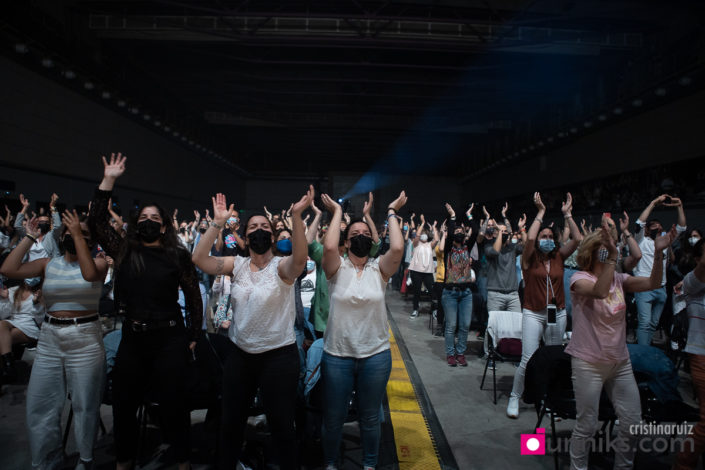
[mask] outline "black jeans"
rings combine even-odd
[[[117,353],[113,373],[113,411],[116,457],[118,462],[127,462],[135,459],[139,432],[136,414],[139,406],[147,401],[158,403],[163,434],[175,452],[177,460],[181,463],[190,460],[190,415],[186,399],[187,380],[185,372],[189,366],[188,359],[189,353],[185,329],[179,326],[144,332],[133,332],[127,322],[123,328],[123,336]]]
[[[222,470],[235,468],[241,453],[249,410],[259,387],[268,424],[279,455],[279,469],[298,469],[297,458],[298,453],[294,423],[299,373],[299,353],[296,343],[259,354],[249,354],[233,345],[234,351],[229,355],[224,369],[222,403],[222,418],[219,445],[218,468]]]
[[[444,282],[434,282],[433,287],[432,308],[437,311],[437,325],[441,327],[444,323],[444,312],[441,300],[444,286]]]
[[[432,273],[426,273],[418,272],[410,270],[409,274],[411,278],[413,291],[413,306],[414,310],[418,310],[422,284],[424,284],[430,295],[433,292],[434,276]]]

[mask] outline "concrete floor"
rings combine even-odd
[[[411,302],[398,293],[389,290],[387,296],[391,318],[398,332],[397,341],[406,347],[435,414],[435,418],[453,455],[456,465],[446,462],[445,469],[473,470],[522,468],[527,469],[554,469],[553,456],[520,456],[520,434],[535,432],[536,414],[533,408],[522,404],[520,417],[516,421],[506,417],[505,410],[515,368],[513,364],[497,363],[498,405],[492,403],[491,374],[485,384],[486,391],[479,390],[485,362],[478,357],[482,344],[474,331],[469,335],[468,367],[447,367],[445,358],[443,337],[434,337],[429,330],[429,302],[423,302],[419,318],[410,319]],[[0,394],[0,469],[10,470],[31,468],[25,421],[25,406],[26,386],[34,351],[26,351],[21,365],[19,384],[4,385]],[[99,436],[96,452],[97,469],[113,469],[112,440],[112,419],[110,407],[103,406],[100,412],[109,434]],[[638,454],[635,468],[646,470],[669,469],[674,455]],[[358,468],[359,453],[355,448],[357,430],[354,424],[346,425],[346,444],[349,449],[344,469]],[[163,463],[163,447],[154,447],[154,454],[145,458],[144,469],[170,468]],[[202,431],[205,412],[193,412],[192,416],[194,441],[196,447],[203,443],[196,442],[208,434]],[[612,467],[612,457],[598,455],[591,458],[590,469],[607,469]],[[561,439],[569,438],[574,421],[557,422],[557,430]],[[72,435],[67,446],[66,468],[71,468],[77,457]],[[385,470],[398,468],[392,455],[388,452],[378,468]],[[693,405],[689,380],[685,376],[682,381],[682,396]],[[202,455],[194,459],[194,469],[209,468],[207,456]],[[566,452],[560,456],[560,468],[568,468],[569,461]],[[393,442],[388,442],[390,433],[388,429],[384,446],[393,447]],[[543,424],[550,433],[550,421],[545,417]]]

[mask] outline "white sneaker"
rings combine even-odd
[[[419,311],[415,310],[410,314],[410,318],[414,318],[418,317],[418,312]]]
[[[517,397],[510,396],[506,412],[507,416],[514,419],[518,418],[519,414],[519,398]]]

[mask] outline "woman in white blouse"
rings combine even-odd
[[[259,388],[268,422],[279,456],[279,469],[297,469],[297,447],[294,420],[299,374],[299,354],[295,340],[294,325],[295,315],[294,282],[304,271],[308,251],[303,220],[300,215],[312,203],[314,191],[311,185],[308,192],[292,206],[292,256],[282,257],[273,254],[274,236],[272,224],[265,215],[252,214],[244,226],[249,257],[236,256],[216,257],[209,256],[210,248],[233,210],[233,204],[228,207],[224,194],[218,194],[213,200],[213,220],[193,253],[193,261],[203,272],[213,275],[232,273],[230,296],[233,314],[228,333],[234,347],[226,362],[223,373],[222,414],[217,469],[231,469],[237,464],[241,452],[249,409]]]
[[[379,258],[369,258],[372,241],[370,225],[363,221],[353,221],[342,235],[348,256],[342,258],[338,251],[342,213],[341,206],[326,194],[322,194],[322,202],[333,215],[325,240],[322,264],[328,280],[330,296],[330,311],[324,338],[324,351],[321,364],[321,374],[324,395],[323,416],[323,445],[327,470],[336,468],[343,426],[352,392],[356,392],[357,406],[363,453],[363,465],[365,469],[374,469],[377,463],[380,435],[379,413],[386,386],[391,370],[391,358],[384,292],[389,279],[397,270],[402,258],[404,241],[396,213],[407,201],[404,191],[389,205],[387,218],[391,248]]]

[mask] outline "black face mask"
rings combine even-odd
[[[72,255],[76,255],[77,251],[76,250],[75,242],[70,234],[66,234],[63,239],[62,242],[62,246],[65,252],[66,252]]]
[[[207,231],[207,227],[200,227],[199,230],[200,233],[203,234]]]
[[[263,254],[268,251],[271,247],[272,243],[272,233],[268,231],[261,229],[257,229],[256,231],[252,232],[247,235],[250,249],[254,251],[257,254]]]
[[[350,252],[356,256],[361,258],[369,256],[370,250],[372,246],[372,238],[362,234],[360,234],[350,238]]]
[[[40,233],[45,234],[49,232],[51,228],[51,226],[49,222],[43,222],[38,224],[38,229],[42,232]]]
[[[181,227],[180,229],[179,227],[179,231],[181,234],[185,234],[186,233],[186,229],[185,227]]]
[[[502,244],[505,244],[509,239],[509,234],[505,233],[503,233],[502,236]]]
[[[150,243],[154,242],[159,239],[162,235],[161,230],[162,225],[158,222],[149,219],[138,223],[137,226],[137,233],[141,240],[145,242]]]
[[[456,233],[454,234],[453,235],[453,241],[459,243],[463,243],[465,236],[463,233]]]

